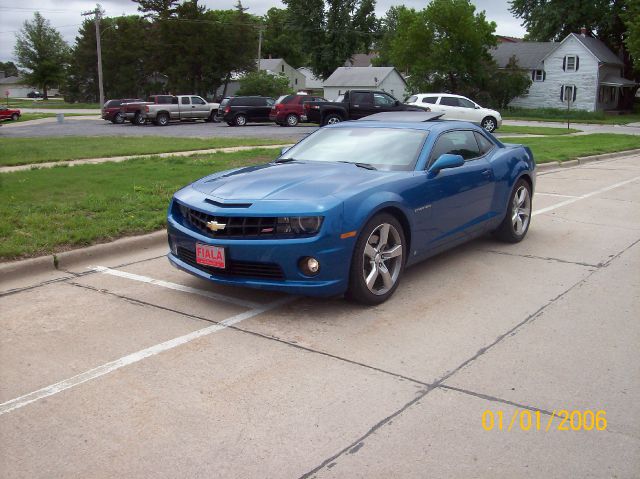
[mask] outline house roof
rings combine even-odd
[[[372,60],[378,56],[376,53],[371,53],[367,54],[361,53],[357,53],[352,55],[349,59],[345,61],[344,66],[347,67],[368,67],[372,66]]]
[[[619,87],[632,87],[636,86],[636,82],[632,80],[629,80],[613,74],[607,74],[604,78],[600,80],[600,85]]]
[[[402,79],[402,76],[398,73],[394,67],[338,67],[324,83],[324,87],[378,87],[394,70]]]
[[[0,80],[0,84],[4,85],[17,84],[21,84],[24,82],[23,78],[16,76],[8,76],[10,77],[1,78]]]
[[[505,68],[513,55],[517,58],[519,67],[525,69],[536,69],[547,55],[560,44],[553,42],[504,42],[498,44],[496,48],[492,49],[491,53],[499,68]]]
[[[623,63],[618,56],[617,56],[600,40],[594,37],[578,35],[572,33],[571,35],[573,36],[589,50],[593,53],[600,62],[610,64],[623,65]]]

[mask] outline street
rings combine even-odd
[[[484,237],[408,269],[394,297],[378,307],[363,307],[340,299],[313,299],[212,285],[172,268],[165,257],[166,247],[123,251],[107,259],[0,283],[2,326],[0,333],[0,469],[4,478],[98,477],[341,478],[601,477],[634,478],[640,470],[640,251],[640,154],[539,172],[531,229],[523,242],[512,246]],[[0,129],[3,136],[78,134],[193,136],[222,135],[264,136],[264,128],[284,137],[302,136],[313,129],[254,126],[233,129],[224,124],[179,124],[164,128],[123,126],[65,119],[65,123]],[[560,410],[606,412],[606,430],[562,429]],[[487,410],[504,416],[503,427],[482,422]],[[535,419],[527,430],[523,410]]]

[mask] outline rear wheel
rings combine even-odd
[[[117,124],[123,124],[125,120],[125,119],[124,115],[120,112],[118,112],[114,117],[112,121],[112,123]]]
[[[342,122],[342,118],[339,115],[335,114],[329,114],[324,118],[323,125],[329,125],[336,124]]]
[[[491,117],[486,117],[482,120],[481,125],[481,127],[485,129],[486,131],[491,132],[495,131],[497,127],[497,122],[495,118]]]
[[[234,120],[236,126],[245,126],[247,122],[247,118],[246,116],[242,114],[237,114]]]
[[[526,235],[529,228],[531,218],[532,204],[531,188],[529,184],[526,180],[521,179],[517,182],[512,191],[509,201],[505,218],[500,225],[494,232],[494,236],[499,240],[512,243],[516,243],[522,241]]]
[[[369,221],[360,234],[357,241],[352,258],[348,290],[346,294],[346,298],[365,304],[372,305],[379,304],[385,301],[393,294],[399,283],[404,267],[404,261],[406,248],[403,230],[398,220],[390,214],[384,213],[377,215]]]
[[[166,126],[168,125],[170,120],[169,117],[168,113],[159,113],[156,118],[155,124],[159,126]]]
[[[298,125],[299,121],[299,117],[295,114],[288,114],[286,118],[286,125],[290,127],[294,127]]]

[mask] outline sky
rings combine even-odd
[[[16,34],[20,29],[24,21],[32,18],[35,11],[39,11],[62,35],[69,44],[73,45],[78,29],[83,20],[81,13],[95,9],[95,2],[82,0],[0,0],[0,61],[15,61],[13,53]],[[508,0],[472,0],[478,11],[486,11],[487,19],[497,22],[496,34],[522,37],[525,32],[518,19],[514,18],[508,10],[509,4]],[[129,0],[101,0],[99,3],[106,12],[106,16],[115,16],[137,13],[137,4]],[[243,0],[243,5],[249,8],[248,13],[262,15],[271,7],[283,8],[283,4],[278,0]],[[424,8],[428,2],[424,0],[406,0],[402,2],[391,0],[377,0],[376,13],[381,18],[390,6],[403,4],[418,9]],[[237,0],[201,0],[200,4],[212,9],[221,9],[232,8]]]

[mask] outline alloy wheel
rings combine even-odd
[[[482,126],[485,130],[489,132],[493,132],[496,128],[496,126],[495,122],[492,118],[488,118],[483,121]]]
[[[516,235],[521,236],[526,232],[529,224],[531,213],[531,198],[528,189],[524,186],[520,186],[513,198],[512,209],[512,217],[511,217],[513,229]]]
[[[383,295],[392,289],[398,279],[400,273],[402,268],[402,252],[403,248],[400,234],[394,226],[388,223],[382,223],[373,230],[370,234],[364,249],[363,266],[363,275],[365,283],[369,291],[376,295]]]

